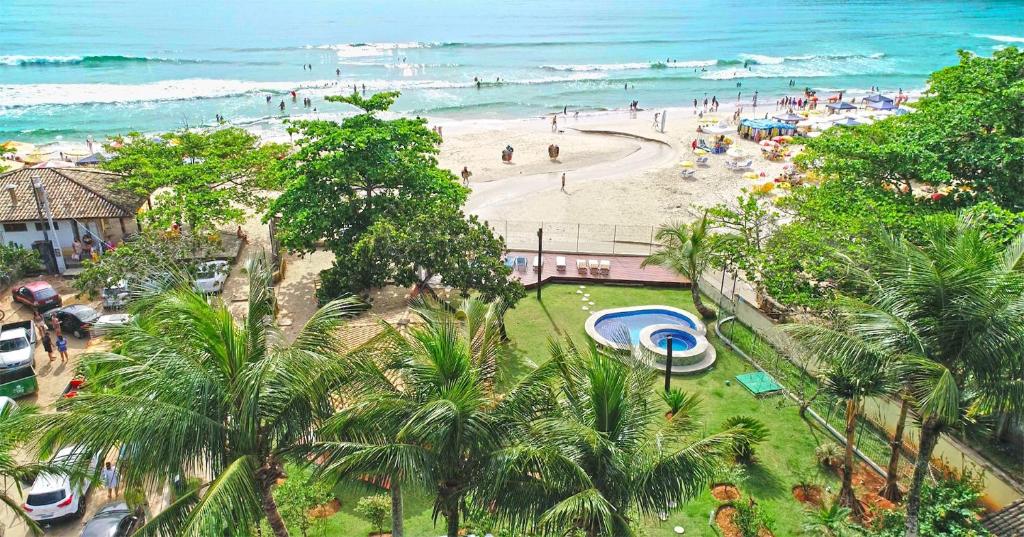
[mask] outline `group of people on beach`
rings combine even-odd
[[[50,326],[48,327],[41,314],[38,311],[34,313],[34,323],[45,352],[47,353],[50,364],[56,360],[54,353],[55,347],[61,359],[61,364],[66,365],[68,361],[68,341],[62,333],[61,325],[55,314],[49,317]],[[54,332],[54,338],[50,334],[50,329],[51,325]]]

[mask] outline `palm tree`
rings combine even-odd
[[[659,227],[655,236],[662,246],[660,250],[643,259],[642,266],[653,264],[667,268],[688,278],[691,282],[691,293],[694,306],[703,318],[712,319],[716,316],[715,311],[703,304],[699,286],[699,279],[710,264],[713,245],[713,237],[709,229],[711,223],[706,212],[699,219],[691,224],[677,223]]]
[[[680,413],[667,420],[653,397],[654,371],[643,365],[625,361],[630,358],[606,355],[593,348],[582,352],[570,343],[553,345],[552,365],[558,368],[557,398],[549,416],[530,422],[519,440],[501,450],[493,459],[488,474],[488,487],[480,492],[477,500],[515,533],[533,532],[556,535],[582,534],[589,537],[634,535],[636,519],[672,509],[703,491],[718,467],[720,458],[730,439],[726,434],[695,440],[696,416]]]
[[[899,391],[897,395],[900,402],[900,409],[894,433],[890,443],[890,456],[886,471],[886,481],[879,493],[883,498],[893,502],[898,502],[902,500],[903,494],[899,484],[899,465],[907,419],[910,408],[909,393],[904,389]]]
[[[411,330],[408,338],[391,327],[380,339],[387,344],[375,343],[349,358],[355,381],[350,399],[317,435],[311,449],[321,463],[321,473],[338,476],[387,476],[394,483],[412,484],[434,494],[434,514],[446,519],[446,536],[456,537],[470,497],[477,486],[491,478],[484,473],[494,452],[510,439],[518,423],[527,423],[541,413],[547,387],[540,379],[547,374],[543,368],[532,373],[503,395],[496,391],[495,375],[498,359],[504,349],[500,335],[500,307],[469,298],[456,308],[424,303],[415,309],[424,325]]]
[[[106,453],[121,448],[120,469],[127,486],[155,486],[183,473],[200,477],[204,484],[180,498],[146,524],[145,530],[162,535],[203,536],[245,533],[265,518],[275,537],[289,536],[272,494],[272,488],[284,474],[285,456],[333,411],[331,397],[346,376],[333,333],[359,304],[348,299],[331,302],[314,314],[291,343],[285,340],[272,324],[274,310],[271,277],[265,256],[257,255],[248,262],[249,298],[246,318],[238,322],[224,305],[212,305],[188,286],[143,297],[132,306],[133,320],[114,334],[117,352],[95,353],[82,359],[97,372],[90,385],[115,385],[116,389],[86,390],[60,405],[60,411],[47,419],[44,446],[73,443],[86,446],[89,452]]]
[[[1024,339],[1024,234],[1004,248],[988,236],[967,217],[953,222],[938,219],[929,223],[920,245],[898,237],[881,236],[871,266],[864,270],[852,269],[850,276],[863,300],[845,299],[837,304],[842,327],[834,333],[834,347],[861,347],[879,356],[898,357],[904,367],[907,401],[921,428],[913,477],[907,495],[906,533],[910,537],[918,537],[921,491],[936,443],[943,432],[969,423],[975,416],[990,413],[993,409],[1024,408],[1024,389],[1020,380],[1024,374],[1024,355],[1020,352]]]
[[[830,503],[832,504],[807,511],[803,529],[806,534],[815,536],[832,537],[855,537],[864,535],[868,533],[864,528],[851,521],[851,509],[842,506],[837,502]]]

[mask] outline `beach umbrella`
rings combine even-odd
[[[804,117],[795,113],[788,111],[789,112],[777,114],[772,117],[773,119],[787,123],[791,123],[795,124],[803,120]]]
[[[758,179],[759,175],[753,172],[747,172],[743,174],[743,177],[747,179]]]
[[[702,127],[703,132],[711,134],[724,134],[732,132],[736,129],[728,125],[718,124],[705,127]]]
[[[690,168],[694,167],[694,162],[690,161],[683,161],[681,165],[685,168]]]
[[[702,156],[707,154],[707,151],[703,149],[697,148],[699,149],[694,150],[693,153],[699,156]]]
[[[849,117],[845,117],[839,120],[838,120],[833,123],[834,125],[845,126],[849,127],[852,126],[856,126],[863,125],[864,123],[853,118]]]
[[[736,146],[732,146],[725,154],[731,158],[740,159],[748,157],[748,154],[740,148]]]

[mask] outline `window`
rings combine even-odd
[[[26,232],[28,229],[26,223],[4,223],[3,226],[5,232]]]
[[[35,227],[36,231],[50,230],[49,226],[47,222],[36,222]],[[59,225],[56,221],[53,224],[54,229],[59,230]]]
[[[27,495],[26,504],[30,506],[47,506],[57,503],[66,497],[65,491],[61,489],[61,490],[50,491],[42,493],[31,494]]]

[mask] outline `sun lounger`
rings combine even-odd
[[[709,164],[709,157],[705,156],[700,156],[695,159],[695,163],[699,166],[708,166]]]
[[[533,258],[533,262],[532,266],[534,272],[538,272],[540,270],[541,262],[541,261],[538,256],[534,256]]]
[[[688,178],[696,177],[695,176],[695,170],[689,169],[685,169],[681,171],[681,177]]]
[[[608,260],[601,260],[599,264],[600,269],[600,273],[606,275],[610,273],[610,261]]]
[[[563,256],[556,256],[556,270],[559,272],[565,272],[566,268],[566,258]]]
[[[598,260],[588,260],[588,264],[590,273],[593,274],[598,274],[599,272],[599,264]]]
[[[586,260],[582,259],[577,259],[576,262],[577,269],[580,274],[586,274],[587,272],[587,265]]]

